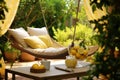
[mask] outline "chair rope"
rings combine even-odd
[[[45,26],[48,32],[48,27],[45,17],[44,13],[42,9],[41,2],[40,3],[40,7],[42,15],[44,22]]]
[[[71,46],[74,46],[75,37],[77,36],[75,36],[76,32],[76,25],[78,21],[78,16],[80,5],[80,1],[82,0],[78,0],[77,11],[76,12],[76,16],[74,28],[73,39]]]

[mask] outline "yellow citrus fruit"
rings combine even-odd
[[[76,53],[76,58],[78,59],[82,58],[81,57],[80,53]]]
[[[39,69],[45,69],[45,66],[41,64],[39,67]]]
[[[78,50],[80,47],[81,46],[74,46],[74,49]]]
[[[70,49],[70,54],[75,55],[76,55],[77,51],[76,53],[76,50],[72,49],[71,51]]]
[[[86,58],[85,54],[84,56],[83,54],[80,59],[83,60]]]
[[[79,53],[83,53],[84,52],[84,48],[79,48],[78,51]]]
[[[33,70],[34,69],[38,69],[39,67],[39,65],[35,63],[35,64],[32,65]]]
[[[86,50],[84,50],[84,55],[87,55],[88,53],[88,51]]]

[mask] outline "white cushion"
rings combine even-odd
[[[46,35],[48,34],[46,27],[38,28],[28,27],[27,30],[30,35],[33,36]]]
[[[15,38],[15,41],[16,39],[18,43],[19,42],[22,46],[27,47],[27,45],[24,41],[25,36],[26,37],[29,37],[29,34],[26,32],[28,31],[26,31],[22,28],[18,28],[14,29],[9,29],[8,31],[10,34],[11,35]]]
[[[67,52],[67,47],[62,47],[58,48],[48,47],[50,48],[42,49],[36,49],[26,48],[27,50],[37,55],[37,54],[40,55],[38,54],[45,55],[54,55],[58,54],[56,55]]]

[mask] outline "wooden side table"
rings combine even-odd
[[[5,74],[5,80],[8,80],[8,73],[11,73],[12,75],[12,80],[16,80],[15,77],[16,79],[15,75],[19,75],[22,76],[36,80],[54,80],[59,79],[72,78],[77,77],[77,80],[79,80],[79,77],[87,75],[87,71],[90,69],[87,67],[83,67],[79,68],[74,71],[72,71],[70,72],[57,69],[56,69],[54,65],[52,65],[49,71],[47,71],[44,73],[31,73],[30,71],[30,67],[21,67],[9,69],[6,69]]]

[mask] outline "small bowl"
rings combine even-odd
[[[46,69],[34,69],[30,68],[30,72],[35,73],[42,73],[46,72]]]

